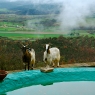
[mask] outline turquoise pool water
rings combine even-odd
[[[47,91],[44,93],[48,92],[46,93],[54,93],[49,95],[51,95],[55,94],[56,95],[60,95],[55,93],[60,92],[60,93],[62,92],[63,94],[64,89],[66,89],[65,87],[67,87],[69,92],[71,93],[73,90],[76,91],[76,90],[81,89],[82,91],[82,89],[86,89],[87,91],[91,91],[91,93],[93,93],[88,95],[93,95],[94,92],[93,87],[95,90],[94,84],[95,86],[95,68],[88,68],[82,67],[84,68],[55,68],[53,72],[47,73],[43,73],[39,70],[34,70],[18,72],[9,74],[7,76],[1,83],[0,81],[0,95],[14,95],[16,94],[10,94],[15,92],[16,93],[15,91],[17,91],[18,94],[16,95],[24,95],[24,94],[21,94],[26,90],[31,89],[31,91],[27,91],[25,92],[29,92],[29,94],[26,94],[26,95],[30,95],[30,93],[34,93],[37,93],[38,89],[43,89],[42,91],[46,91],[44,89],[46,89],[50,87],[51,89],[50,88],[49,92]],[[83,95],[81,94],[76,94],[79,95]],[[72,90],[72,91],[70,90],[71,88]],[[38,94],[34,94],[36,95],[38,95]],[[77,89],[75,90],[73,89]],[[68,90],[64,90],[66,91]],[[33,94],[31,94],[33,95],[35,95]],[[40,93],[39,95],[41,95]],[[86,93],[85,95],[87,95]],[[33,89],[35,90],[32,90]]]
[[[43,86],[41,85],[31,86],[23,88],[9,92],[6,93],[6,95],[95,95],[95,82],[93,81],[88,82],[90,81],[78,81],[76,82],[61,82],[55,83],[51,85]]]

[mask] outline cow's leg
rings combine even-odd
[[[52,65],[54,68],[55,65],[53,61]]]
[[[28,63],[28,71],[30,67],[30,63]]]
[[[54,61],[52,61],[52,67],[56,66],[55,65]]]
[[[34,66],[32,63],[32,71]]]
[[[26,69],[26,64],[25,66],[25,71]]]
[[[57,63],[57,67],[59,67],[59,60]]]
[[[22,63],[24,64],[24,68],[26,71],[26,63]]]

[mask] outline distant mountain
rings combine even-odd
[[[0,0],[0,8],[7,8],[8,9],[16,7],[22,4],[19,3],[17,2],[1,2]]]
[[[58,14],[60,11],[59,12],[60,6],[56,4],[43,4],[39,5],[35,4],[37,5],[31,4],[30,5],[26,5],[20,6],[13,8],[9,9],[16,12],[16,14],[20,14],[21,16],[21,14],[26,15],[24,14],[33,15],[39,15],[50,14],[54,13],[52,14]]]
[[[1,8],[5,8],[10,11],[8,12],[9,11],[5,12],[4,10],[4,13],[12,13],[12,12],[16,14],[23,15],[27,15],[25,14],[32,15],[38,15],[53,14],[58,14],[60,11],[61,6],[58,4],[28,4],[17,2],[0,2],[0,10]]]

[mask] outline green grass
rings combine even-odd
[[[7,27],[5,28],[0,28],[0,31],[6,31],[4,32],[9,31],[16,31],[16,28],[12,27]]]
[[[0,36],[4,37],[8,37],[9,38],[18,40],[23,39],[36,39],[47,38],[52,37],[50,38],[55,37],[59,37],[61,35],[59,34],[28,34],[24,33],[26,34],[22,33],[24,34],[20,33],[0,33]]]
[[[12,26],[16,27],[17,25],[22,26],[20,23],[12,22],[2,22],[4,21],[0,22],[0,26],[4,25],[8,26]]]
[[[0,8],[0,12],[9,12],[9,10],[5,8]]]
[[[58,37],[62,34],[29,34],[30,31],[30,33],[33,32],[38,32],[36,31],[40,32],[38,31],[43,32],[49,32],[47,33],[56,32],[62,32],[61,28],[60,30],[59,27],[59,23],[55,23],[54,25],[50,26],[45,26],[44,28],[44,23],[42,26],[40,22],[43,21],[45,21],[47,19],[52,20],[50,19],[55,19],[53,18],[57,16],[58,15],[54,16],[44,15],[45,16],[40,15],[30,16],[26,15],[28,16],[22,15],[24,16],[16,15],[0,15],[1,19],[0,17],[0,36],[6,37],[14,39],[25,39],[29,38],[32,39],[32,38],[34,39],[39,38],[37,39],[42,38],[54,37]],[[89,30],[70,30],[69,33],[64,35],[66,37],[70,37],[70,35],[68,34],[72,32],[79,33],[80,36],[84,35],[83,36],[89,35],[87,36],[91,37],[91,36],[95,37],[95,34],[92,35],[86,32]],[[86,18],[86,20],[88,23],[89,24],[93,22],[94,20],[95,22],[95,18]],[[63,30],[63,34],[65,32],[66,34],[67,32]],[[80,25],[86,26],[84,24],[84,23]],[[20,31],[20,32],[24,32],[22,33],[16,33]],[[12,33],[7,33],[10,32]]]
[[[19,31],[19,33],[15,32],[2,31],[1,33],[0,31],[0,36],[4,37],[8,37],[9,38],[18,40],[23,39],[38,39],[47,38],[52,37],[50,38],[56,37],[60,37],[58,36],[63,35],[65,37],[76,37],[76,35],[72,36],[68,35],[70,34],[32,34],[32,32],[25,32],[25,31],[20,33]],[[77,32],[81,34],[78,36],[86,36],[91,37],[95,37],[95,34],[91,35],[93,34],[90,34],[83,30],[78,30],[80,31],[77,30],[73,32]],[[51,31],[47,32],[49,33]],[[39,32],[38,31],[38,33],[39,33]]]

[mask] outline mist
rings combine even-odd
[[[69,30],[80,27],[84,25],[89,26],[88,21],[87,23],[86,18],[91,16],[93,13],[92,13],[95,7],[94,8],[95,4],[95,0],[83,0],[85,1],[81,0],[51,0],[53,1],[49,0],[26,0],[24,1],[28,1],[35,4],[44,4],[51,3],[49,4],[53,3],[57,3],[61,5],[60,14],[59,13],[56,19],[57,19],[57,20],[60,24],[60,28],[62,31]],[[94,22],[91,22],[90,25],[93,26],[94,26]]]
[[[92,11],[95,7],[94,8],[95,0],[83,0],[85,1],[81,0],[64,0],[63,3],[63,5],[61,9],[61,12],[58,17],[58,21],[62,22],[60,24],[60,28],[63,30],[68,30],[79,27],[85,24],[85,25],[89,25],[88,24],[86,21],[86,17],[89,17],[93,14]]]
[[[2,1],[13,2],[21,2],[26,3],[26,2],[30,4],[30,3],[35,4],[50,4],[54,3],[58,4],[57,3],[61,5],[60,14],[58,14],[56,19],[58,22],[60,26],[60,28],[62,31],[67,30],[69,30],[80,27],[83,25],[85,25],[89,26],[89,25],[86,20],[86,17],[90,17],[93,13],[93,10],[95,10],[95,0],[4,0]],[[91,22],[91,26],[94,26],[94,22]]]

